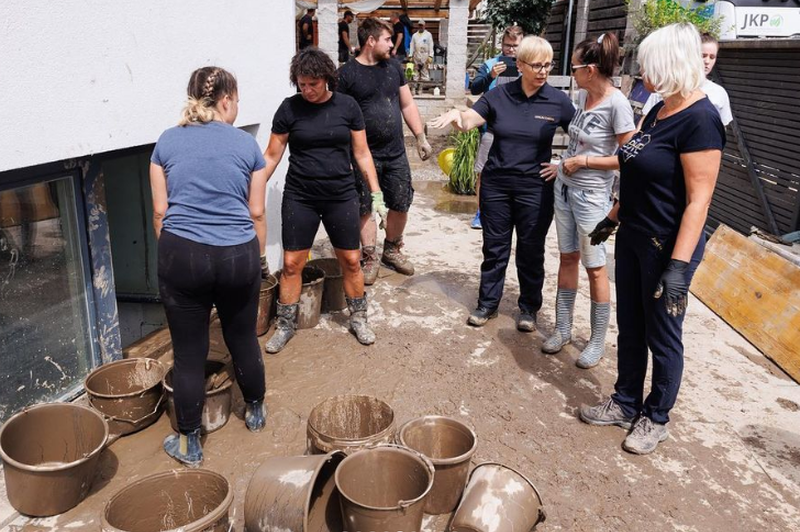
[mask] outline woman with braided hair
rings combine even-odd
[[[266,269],[265,249],[266,231],[265,205],[266,181],[265,161],[254,138],[233,126],[238,113],[237,80],[228,72],[218,67],[204,67],[193,72],[188,85],[188,101],[178,126],[169,129],[161,135],[151,158],[150,175],[154,212],[154,226],[158,240],[158,265],[159,291],[165,309],[174,351],[173,386],[179,434],[167,436],[163,447],[169,456],[189,466],[200,466],[203,458],[200,436],[204,398],[204,369],[209,347],[209,322],[212,305],[217,308],[225,342],[232,356],[236,378],[245,400],[245,424],[253,433],[262,430],[266,423],[264,366],[256,334],[256,320],[262,271]]]

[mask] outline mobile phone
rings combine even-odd
[[[519,72],[516,63],[516,59],[511,57],[505,56],[501,56],[500,61],[505,64],[507,68],[498,76],[503,77],[519,77]]]

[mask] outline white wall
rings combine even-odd
[[[288,66],[295,47],[294,0],[59,0],[1,0],[0,5],[0,77],[5,95],[0,130],[0,171],[153,143],[163,130],[175,124],[185,99],[186,86],[192,69],[213,64],[231,70],[238,78],[241,103],[237,126],[260,124],[257,136],[260,146],[266,145],[273,113],[284,97],[292,93],[288,80]],[[269,197],[271,258],[277,258],[274,244],[279,226],[279,209]],[[282,181],[284,170],[279,169],[275,177]],[[270,183],[272,194],[278,183]]]

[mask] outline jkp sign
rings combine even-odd
[[[769,8],[747,7],[736,7],[736,33],[738,37],[759,36],[765,36],[788,37],[800,33],[800,8]]]

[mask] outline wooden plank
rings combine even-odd
[[[708,243],[704,259],[694,277],[691,292],[797,381],[800,382],[800,269],[792,263],[723,225],[718,228]]]
[[[164,327],[153,332],[132,344],[123,350],[123,358],[151,358],[155,359],[159,358],[172,349],[171,338],[168,328]]]

